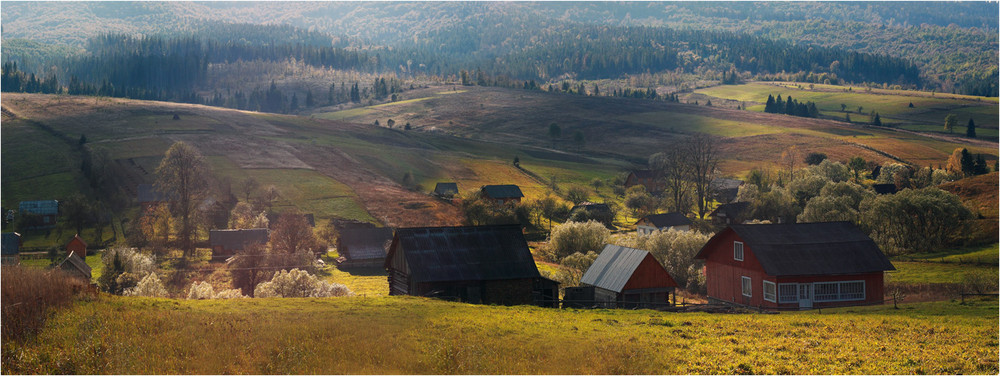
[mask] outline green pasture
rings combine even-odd
[[[725,137],[743,137],[786,132],[787,128],[769,126],[760,124],[746,123],[720,119],[710,117],[668,112],[645,112],[621,116],[622,120],[655,127],[672,132],[687,133],[700,132]]]

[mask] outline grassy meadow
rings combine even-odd
[[[645,310],[563,310],[528,307],[479,306],[412,297],[354,298],[253,299],[198,301],[100,296],[79,302],[51,318],[35,341],[24,344],[3,343],[4,373],[228,374],[233,373],[289,374],[317,373],[412,374],[665,374],[838,374],[997,374],[996,300],[963,304],[952,302],[905,304],[897,311],[891,305],[776,314],[743,314],[667,313]]]

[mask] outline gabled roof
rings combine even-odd
[[[656,178],[655,177],[655,171],[651,170],[633,170],[629,172],[637,178],[646,179]]]
[[[524,196],[517,185],[487,185],[482,187],[482,190],[488,197],[496,199],[511,198],[520,198]]]
[[[458,195],[458,190],[457,183],[451,182],[438,182],[435,187],[434,192],[435,194],[444,196],[449,195]]]
[[[67,258],[58,265],[58,268],[73,273],[77,273],[81,276],[89,280],[92,276],[90,266],[79,256],[72,251]]]
[[[678,212],[674,212],[670,213],[650,215],[642,218],[652,223],[655,227],[659,228],[679,226],[687,225],[691,225],[691,222],[685,215]]]
[[[581,284],[591,285],[619,293],[623,290],[635,271],[647,256],[652,257],[648,251],[615,245],[607,244],[594,262],[581,278]],[[676,286],[675,282],[671,279],[668,284]]]
[[[744,183],[742,180],[725,178],[716,178],[718,179],[713,179],[710,183],[711,188],[716,190],[733,189],[737,189]]]
[[[23,201],[19,203],[19,212],[40,215],[58,215],[58,200],[44,200],[42,201]]]
[[[850,222],[820,222],[820,223],[733,225],[714,236],[702,249],[695,258],[706,259],[710,250],[718,247],[725,248],[731,253],[731,248],[716,244],[723,238],[723,234],[732,231],[747,245],[769,276],[854,274],[896,270],[884,254],[870,238]]]
[[[745,211],[745,210],[749,208],[749,202],[734,202],[732,203],[722,204],[712,211],[709,215],[714,217],[719,213],[725,213],[731,216],[738,215]]]
[[[141,203],[154,202],[160,202],[167,201],[167,196],[156,190],[152,184],[139,184],[137,187],[137,201]]]
[[[212,247],[221,246],[225,249],[230,250],[243,249],[247,244],[256,243],[264,244],[268,242],[269,238],[269,233],[268,229],[262,228],[257,228],[253,229],[237,229],[215,230],[210,230],[210,244]]]
[[[390,228],[361,228],[345,230],[339,234],[338,244],[343,249],[338,249],[339,254],[350,260],[379,259],[384,259],[386,255],[386,251],[387,243],[391,241],[393,237],[393,230]]]
[[[20,249],[21,241],[21,237],[19,233],[13,232],[7,233],[2,233],[2,241],[0,241],[0,249],[2,249],[2,255],[6,256],[9,255],[13,256],[18,254]]]
[[[74,242],[78,242],[83,245],[84,249],[88,246],[86,242],[78,235],[80,234],[75,234],[73,238],[67,243],[67,247]]]
[[[434,282],[519,279],[526,278],[539,278],[540,276],[519,225],[494,225],[484,226],[405,228],[397,229],[386,262],[387,268],[395,252],[402,252],[410,270],[410,280],[414,282]]]

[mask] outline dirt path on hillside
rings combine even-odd
[[[387,226],[395,227],[460,226],[464,218],[458,207],[422,193],[409,191],[391,180],[367,169],[358,160],[337,148],[318,146],[306,146],[298,149],[295,153],[297,157],[314,168],[319,172],[349,186],[361,198],[361,202],[371,215]]]

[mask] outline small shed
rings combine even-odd
[[[54,227],[59,213],[59,204],[57,200],[43,200],[39,201],[23,201],[19,203],[19,214],[22,216],[34,217],[29,220],[26,227],[29,229],[45,229]]]
[[[582,294],[567,287],[566,300],[568,304],[578,304],[607,307],[636,308],[660,308],[670,304],[670,296],[678,285],[665,269],[648,251],[608,244],[582,277],[580,282],[583,287]],[[572,303],[571,298],[582,299]]]
[[[75,254],[84,259],[86,258],[88,245],[77,233],[67,244],[65,247],[65,252],[67,256],[71,254]]]
[[[453,182],[438,182],[435,187],[433,194],[436,196],[449,199],[459,194],[457,183]]]
[[[712,222],[717,225],[724,225],[741,224],[746,221],[750,205],[750,202],[732,202],[734,203],[723,204],[719,206],[708,215],[712,218]]]
[[[652,170],[632,170],[626,177],[624,185],[627,188],[638,185],[643,185],[648,193],[657,193],[663,191],[665,187],[665,183],[660,179],[659,180],[656,171]]]
[[[354,229],[347,229],[340,233],[337,242],[337,250],[339,255],[345,259],[340,265],[345,268],[356,267],[375,267],[382,266],[385,262],[387,252],[386,250],[393,238],[393,230],[390,228],[358,228]]]
[[[491,200],[495,200],[498,204],[515,203],[520,203],[521,198],[524,196],[520,189],[517,185],[487,185],[480,188],[484,197]]]
[[[265,228],[256,228],[254,229],[240,229],[210,230],[209,237],[209,241],[212,248],[213,258],[226,258],[232,256],[237,252],[243,250],[246,245],[253,244],[266,244],[269,240],[269,230]]]
[[[56,267],[74,277],[76,277],[84,281],[89,284],[92,277],[90,266],[80,257],[75,253],[70,253],[65,260],[64,260]]]
[[[553,307],[558,305],[558,283],[542,277],[539,273],[519,225],[402,228],[397,229],[384,264],[389,274],[390,295],[431,296],[473,303],[511,305],[530,304]]]
[[[17,265],[20,261],[20,250],[22,243],[21,234],[14,232],[0,234],[0,249],[2,249],[2,261],[0,264],[5,265]]]
[[[646,235],[650,234],[654,231],[666,231],[672,228],[679,231],[689,231],[692,223],[684,214],[677,212],[649,215],[641,218],[636,223],[636,230],[639,235]]]
[[[709,240],[695,258],[705,260],[706,287],[710,301],[772,309],[805,309],[882,303],[884,271],[895,269],[886,256],[870,238],[850,222],[822,222],[817,223],[733,225],[718,233]]]

